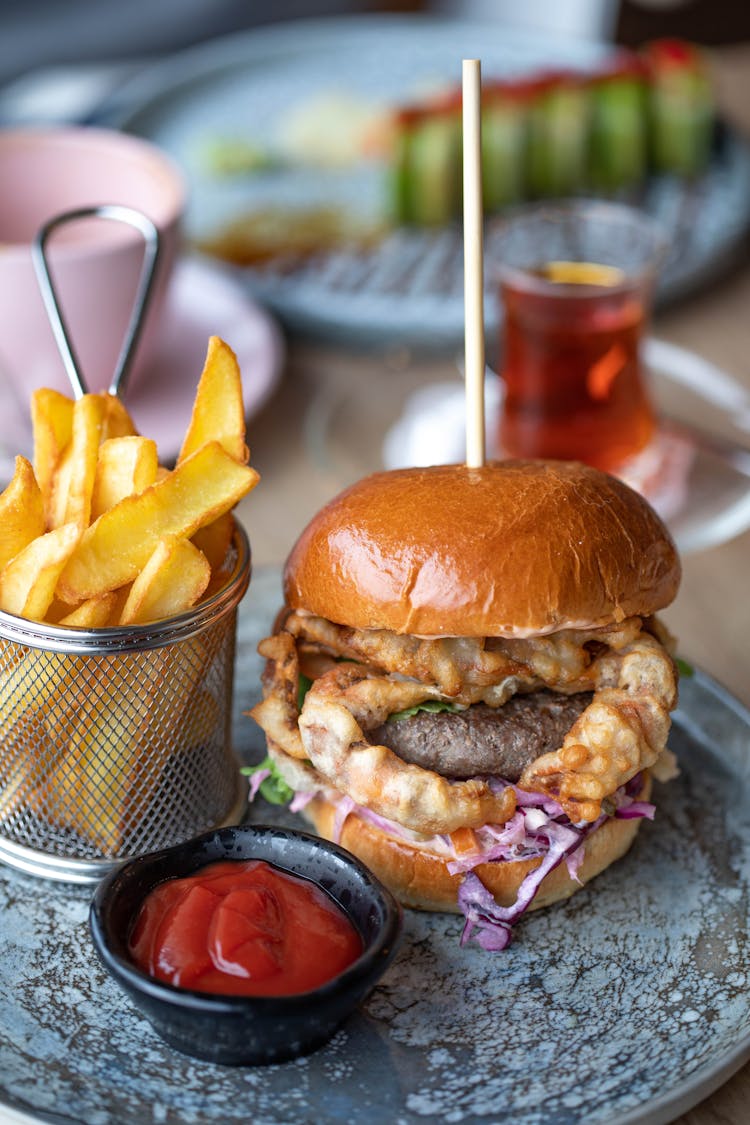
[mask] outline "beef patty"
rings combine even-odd
[[[464,779],[483,774],[501,776],[510,781],[518,781],[525,767],[545,753],[559,748],[571,727],[591,701],[591,692],[567,696],[543,689],[527,694],[513,696],[499,709],[478,703],[462,711],[433,713],[421,711],[412,717],[389,721],[366,733],[370,742],[387,746],[405,761],[439,773],[448,778]]]

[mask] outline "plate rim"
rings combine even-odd
[[[448,27],[466,33],[473,31],[479,34],[497,32],[498,21],[466,18],[458,19],[438,13],[423,15],[384,12],[314,17],[265,24],[217,36],[146,64],[122,81],[91,117],[90,122],[127,130],[130,119],[146,110],[146,104],[170,98],[179,87],[204,80],[215,71],[254,62],[268,62],[268,51],[288,52],[292,42],[299,38],[304,43],[293,53],[305,55],[321,41],[334,36],[339,40],[361,37],[362,33],[375,31],[392,34],[417,31],[421,34]],[[555,35],[554,41],[563,44],[582,59],[601,57],[613,50],[610,44]],[[542,33],[507,27],[502,33],[507,43],[538,45],[545,38]],[[137,98],[138,105],[127,104]]]
[[[618,1115],[618,1125],[665,1125],[679,1115],[687,1112],[722,1086],[750,1060],[750,1020],[744,1037],[734,1046],[700,1065],[694,1072],[671,1090],[634,1109]],[[723,706],[733,712],[746,729],[750,740],[750,708],[730,692],[726,687],[698,665],[693,665],[692,681],[720,701]],[[673,725],[680,725],[682,714],[679,704],[673,715]],[[705,732],[699,727],[702,745],[713,751],[713,747],[705,737]],[[693,721],[682,728],[691,737],[696,738]],[[750,1016],[750,993],[746,1004]]]

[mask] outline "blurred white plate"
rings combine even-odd
[[[664,476],[658,489],[642,489],[667,522],[682,554],[720,544],[750,528],[750,391],[723,371],[692,352],[665,341],[651,339],[646,342],[644,359],[650,370],[652,391],[663,418],[660,437]],[[457,380],[455,385],[446,382],[422,388],[408,400],[400,418],[386,434],[383,449],[383,464],[387,468],[463,460],[465,448],[465,408],[463,384]],[[499,455],[496,438],[502,406],[501,384],[493,374],[487,379],[486,414],[488,456]]]

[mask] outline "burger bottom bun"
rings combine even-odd
[[[364,862],[405,906],[431,911],[460,913],[456,898],[463,876],[449,874],[445,857],[394,838],[370,823],[350,813],[344,824],[339,843]],[[564,861],[545,877],[529,909],[538,909],[565,899],[627,852],[636,837],[642,818],[621,819],[609,818],[585,840],[584,858],[578,872],[580,883],[571,879]],[[511,906],[516,900],[520,885],[525,877],[541,860],[482,863],[473,870],[500,905]],[[335,805],[317,795],[304,809],[303,814],[322,837],[332,840],[335,818]],[[644,772],[644,784],[636,799],[647,800],[651,791],[651,778]]]

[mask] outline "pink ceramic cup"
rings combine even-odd
[[[124,398],[138,383],[158,335],[161,307],[179,245],[181,219],[185,202],[185,185],[179,170],[158,148],[138,138],[102,129],[77,127],[0,131],[0,379],[28,413],[29,394],[41,385],[72,393],[41,296],[32,261],[31,244],[40,227],[59,213],[104,204],[123,204],[145,213],[158,228],[161,247],[148,311]],[[110,220],[87,218],[61,227],[51,234],[46,255],[85,385],[94,392],[108,389],[131,315],[143,259],[144,241],[137,230]]]

